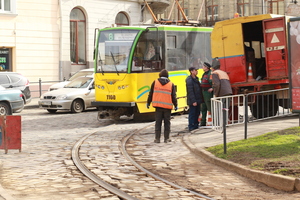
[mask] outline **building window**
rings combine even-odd
[[[209,26],[213,26],[218,19],[218,0],[207,0],[206,3],[206,17],[207,25]]]
[[[284,0],[268,0],[268,13],[273,14],[277,14],[284,15],[285,13],[285,11]]]
[[[122,12],[118,13],[115,20],[115,24],[118,26],[128,26],[129,24],[129,20],[126,14]]]
[[[3,14],[15,14],[16,12],[16,0],[0,0],[0,13]]]
[[[76,8],[71,11],[70,18],[70,55],[71,63],[74,64],[86,64],[86,22],[85,17],[83,13],[80,9]]]
[[[240,16],[249,16],[249,0],[238,0],[237,3],[237,14],[238,12]]]

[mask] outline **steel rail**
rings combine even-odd
[[[141,171],[147,174],[155,179],[163,182],[173,187],[190,193],[196,196],[207,199],[212,200],[216,200],[212,198],[185,188],[171,182],[155,174],[144,168],[132,159],[126,150],[126,144],[129,139],[135,134],[148,127],[152,125],[153,123],[141,129],[135,131],[129,134],[122,139],[122,141],[120,141],[121,150],[124,156],[137,168]]]
[[[89,170],[81,161],[79,157],[79,149],[83,142],[89,137],[96,133],[91,133],[89,134],[88,134],[75,143],[75,144],[72,149],[71,156],[73,161],[76,166],[83,174],[96,183],[107,190],[123,199],[130,200],[138,200],[138,199],[128,194],[109,184],[101,179]]]

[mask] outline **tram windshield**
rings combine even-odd
[[[107,72],[126,73],[131,49],[134,41],[138,33],[138,30],[122,29],[116,30],[109,30],[101,31],[99,41],[98,51],[97,68],[97,72],[103,72],[101,73]]]

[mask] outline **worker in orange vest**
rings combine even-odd
[[[160,143],[161,132],[162,122],[164,119],[164,143],[171,142],[169,138],[170,131],[170,127],[171,123],[170,124],[171,116],[171,111],[173,108],[173,104],[176,112],[177,108],[177,102],[175,86],[168,78],[168,71],[164,68],[159,74],[159,78],[152,83],[150,92],[149,93],[147,103],[148,110],[152,101],[152,105],[155,109],[155,138],[154,142],[156,143]]]

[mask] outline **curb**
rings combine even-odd
[[[24,109],[30,109],[39,108],[39,105],[26,105],[25,104]]]
[[[190,141],[190,134],[183,137],[182,136],[182,140],[186,147],[193,153],[201,157],[207,161],[211,163],[219,166],[226,169],[227,170],[232,171],[238,174],[251,179],[255,181],[263,183],[268,186],[279,190],[286,191],[300,191],[300,179],[298,178],[294,178],[286,176],[273,174],[266,172],[251,169],[242,165],[234,163],[233,162],[218,158],[209,152],[202,149],[197,149],[195,145]]]

